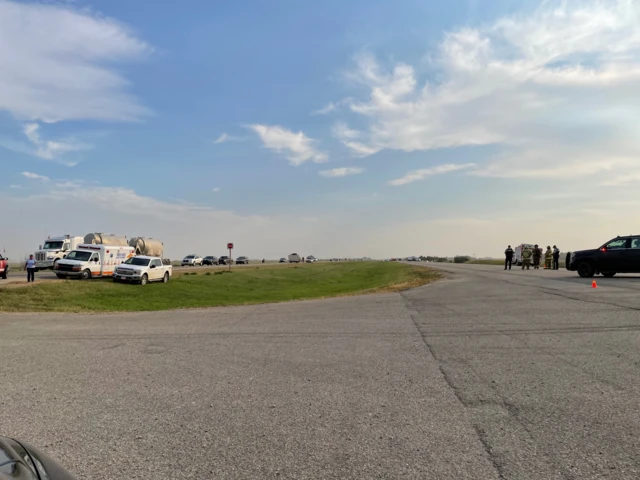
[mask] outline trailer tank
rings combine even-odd
[[[117,236],[113,234],[108,235],[101,233],[90,233],[84,236],[84,244],[110,245],[111,246],[128,246],[128,242],[126,236]]]
[[[164,248],[162,242],[158,240],[150,238],[138,237],[133,237],[129,242],[129,246],[135,248],[136,255],[141,255],[154,256],[162,258]]]

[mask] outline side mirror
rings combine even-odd
[[[24,479],[76,480],[76,478],[64,469],[55,461],[39,450],[29,444],[6,437],[0,437],[0,457],[4,462],[0,467],[0,473],[18,474],[17,478]]]
[[[92,260],[97,263],[99,260],[97,257]]]
[[[151,265],[150,268],[152,269],[156,268],[156,265]]]

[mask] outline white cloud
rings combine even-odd
[[[19,185],[18,185],[10,185],[10,188],[15,189],[19,189],[23,187]]]
[[[381,149],[366,145],[356,140],[362,136],[361,132],[350,128],[345,122],[337,122],[332,128],[332,132],[333,136],[342,142],[346,147],[350,149],[353,155],[357,157],[365,157],[376,153]]]
[[[330,102],[322,108],[311,113],[314,115],[325,115],[330,113],[334,111],[338,108],[337,104],[333,102]]]
[[[221,191],[221,187],[214,187],[212,190],[212,192],[217,193]]]
[[[410,172],[403,177],[388,182],[389,185],[396,186],[406,185],[407,184],[424,179],[431,176],[444,174],[456,171],[464,170],[473,168],[476,164],[470,163],[466,164],[445,164],[430,168],[415,170]]]
[[[640,117],[640,34],[637,27],[640,16],[640,2],[628,0],[594,1],[567,0],[562,2],[542,2],[540,8],[503,18],[479,28],[462,28],[445,34],[437,52],[431,55],[429,80],[423,81],[413,66],[399,63],[388,70],[369,54],[357,58],[357,70],[349,76],[366,89],[367,96],[349,102],[350,109],[366,122],[367,127],[356,136],[337,136],[357,154],[364,156],[385,149],[410,152],[464,146],[497,145],[503,152],[478,169],[477,174],[486,176],[551,178],[570,173],[573,177],[615,172],[607,166],[630,168],[639,164],[640,142],[636,126]]]
[[[114,68],[118,63],[141,59],[151,51],[150,47],[138,38],[126,27],[117,21],[68,6],[0,0],[0,44],[11,47],[0,49],[0,109],[10,112],[16,117],[33,121],[54,122],[69,120],[133,121],[150,113],[128,91],[128,81]],[[51,145],[49,149],[44,148],[42,155],[54,155],[66,147]]]
[[[48,160],[54,160],[67,153],[77,151],[88,149],[90,146],[81,144],[76,142],[64,142],[60,141],[42,140],[39,133],[39,125],[36,123],[30,123],[25,125],[23,131],[31,143],[35,145],[37,148],[33,153],[40,158]],[[70,166],[76,165],[74,162],[60,162]]]
[[[230,136],[226,133],[223,133],[212,143],[216,144],[220,144],[229,141]]]
[[[341,168],[336,168],[328,170],[320,171],[319,174],[321,176],[331,178],[344,177],[350,175],[361,174],[364,170],[363,168],[351,167],[343,167]]]
[[[279,126],[274,126],[254,124],[250,126],[260,137],[265,147],[270,149],[279,153],[285,153],[291,165],[298,166],[310,160],[316,163],[321,163],[327,161],[328,157],[326,153],[320,151],[315,148],[315,141],[309,138],[302,132],[294,132]]]
[[[49,177],[48,177],[34,173],[24,171],[26,172],[22,172],[22,175],[27,178],[32,180],[36,180],[49,181]]]

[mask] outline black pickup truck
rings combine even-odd
[[[640,273],[640,235],[630,235],[628,236],[619,236],[613,239],[596,249],[571,252],[567,253],[566,260],[566,268],[570,271],[576,271],[582,277],[592,277],[596,274],[601,274],[606,277],[612,277],[617,273]]]

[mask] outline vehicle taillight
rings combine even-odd
[[[607,251],[606,247],[602,247],[600,250],[601,252],[605,252]]]

